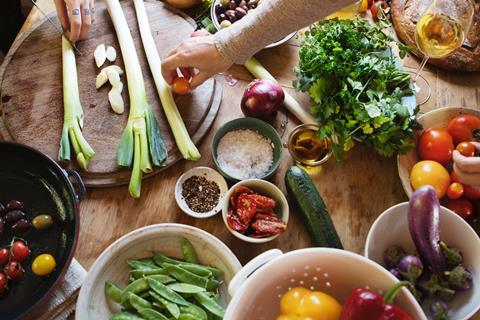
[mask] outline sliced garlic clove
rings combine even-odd
[[[113,65],[106,67],[101,70],[101,72],[105,72],[107,74],[108,71],[113,69],[115,71],[120,75],[121,75],[125,72],[118,66],[116,65]]]
[[[116,58],[116,51],[113,46],[108,46],[106,50],[106,58],[111,62],[113,62]]]
[[[120,81],[116,86],[113,86],[108,95],[109,101],[113,111],[118,114],[122,114],[124,111],[124,104],[123,99],[121,95],[121,93],[123,89],[123,85]]]
[[[97,76],[96,79],[96,89],[98,89],[105,84],[108,80],[108,78],[107,73],[102,70]]]
[[[114,69],[110,69],[106,72],[109,81],[112,86],[113,87],[117,86],[119,83],[121,84],[119,73],[115,70]]]
[[[95,62],[98,68],[100,68],[105,62],[106,58],[106,54],[105,45],[103,44],[99,44],[101,45],[97,46],[94,52],[94,56]]]

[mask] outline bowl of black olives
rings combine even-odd
[[[219,30],[230,27],[234,23],[240,20],[249,14],[253,13],[259,5],[263,5],[261,4],[267,0],[214,0],[214,1],[211,7],[211,18],[214,25],[217,30]],[[278,46],[286,42],[292,38],[295,34],[295,31],[285,37],[271,44],[266,46],[265,48],[270,48]]]

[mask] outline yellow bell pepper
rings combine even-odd
[[[277,320],[339,320],[342,306],[336,299],[322,292],[316,291],[311,291],[302,287],[295,287],[283,295],[280,302],[280,314],[277,318]]]

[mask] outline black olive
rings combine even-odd
[[[224,6],[220,4],[216,4],[215,7],[215,12],[217,16],[225,12],[225,10],[226,10]]]
[[[29,221],[26,219],[25,218],[18,220],[12,227],[12,231],[15,233],[19,233],[27,231],[30,227],[31,225]]]
[[[240,3],[240,2],[244,1],[242,0],[235,0],[236,3],[239,7]]]
[[[13,223],[25,217],[26,216],[24,212],[19,210],[12,210],[14,211],[9,211],[5,216],[4,218],[5,222],[9,223]]]
[[[251,9],[255,9],[256,8],[258,4],[258,0],[249,0],[247,5],[249,5],[247,6]]]
[[[0,202],[0,215],[4,215],[2,214],[6,213],[6,209],[4,205]]]
[[[223,13],[219,15],[218,18],[219,22],[221,22],[225,20],[228,20],[228,17]]]
[[[246,11],[244,12],[247,12],[247,14],[250,9],[246,4],[245,6],[241,6],[242,9]]]
[[[233,0],[231,0],[229,4],[229,9],[231,10],[235,10],[237,7],[237,5],[235,1]]]
[[[238,19],[242,19],[247,13],[245,10],[239,7],[238,6],[235,10],[235,14]]]
[[[226,16],[232,23],[238,20],[237,18],[234,10],[227,10],[225,13]]]
[[[25,208],[25,206],[23,202],[15,200],[10,200],[12,201],[9,201],[6,207],[7,211],[17,210],[21,210]]]

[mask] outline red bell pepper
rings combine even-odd
[[[451,120],[450,121],[447,129],[453,139],[455,144],[458,144],[462,142],[466,142],[476,140],[480,137],[480,119],[472,115],[464,114],[456,117]]]
[[[359,288],[352,290],[347,297],[342,309],[340,320],[412,320],[411,316],[399,307],[391,304],[396,295],[402,287],[408,284],[408,282],[403,281],[396,284],[386,292],[385,297],[369,289]]]

